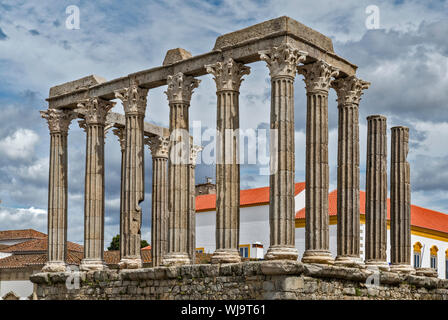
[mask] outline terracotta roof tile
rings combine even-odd
[[[258,188],[245,190],[240,190],[240,207],[251,206],[269,204],[269,187]],[[196,212],[216,210],[216,194],[208,194],[206,195],[200,195],[196,197]],[[301,192],[305,189],[305,182],[295,183],[295,196]]]
[[[0,268],[20,268],[25,267],[29,265],[36,264],[44,264],[40,261],[46,261],[46,254],[19,254],[17,255],[13,255],[0,259]]]
[[[45,238],[48,236],[47,235],[41,232],[37,231],[33,229],[26,229],[24,230],[8,230],[0,231],[0,240],[6,240],[27,239],[36,239]]]
[[[10,256],[0,259],[0,269],[13,268],[21,268],[33,266],[43,266],[47,261],[47,253],[32,253],[30,254],[14,254]],[[112,267],[117,266],[120,260],[120,254],[118,250],[112,251],[104,251],[104,259],[107,265]],[[68,250],[66,262],[72,265],[79,265],[83,257],[83,252]],[[142,259],[144,264],[149,264],[151,261],[151,255],[150,250],[141,250]]]
[[[10,253],[31,252],[45,252],[47,249],[47,239],[36,239],[22,242],[14,245],[9,246],[6,248],[0,250],[2,252]],[[83,246],[69,241],[67,243],[67,249],[72,251],[83,252]]]

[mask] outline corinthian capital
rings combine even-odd
[[[80,102],[77,106],[81,112],[85,114],[85,122],[87,125],[92,124],[100,124],[105,125],[106,121],[107,114],[112,108],[115,104],[115,102],[113,102],[99,98],[95,97],[96,98],[91,98],[84,101]]]
[[[118,128],[115,128],[112,130],[113,134],[117,136],[120,144],[121,150],[122,151],[126,150],[125,149],[126,142],[126,138],[125,133],[126,135],[125,128],[126,127],[122,127]]]
[[[190,102],[193,90],[199,86],[200,80],[196,79],[191,76],[187,76],[180,72],[172,76],[167,76],[167,83],[168,87],[166,93],[169,103],[175,103]]]
[[[203,150],[202,146],[196,145],[191,145],[190,154],[190,164],[194,166],[196,165],[196,160],[199,152]]]
[[[239,91],[243,75],[247,75],[250,74],[250,67],[245,66],[244,64],[235,62],[231,57],[224,62],[218,62],[214,64],[205,66],[207,73],[213,74],[215,83],[216,83],[217,91],[230,90],[235,91]]]
[[[129,88],[125,88],[120,90],[114,91],[115,97],[121,100],[123,104],[124,110],[126,114],[135,114],[144,115],[146,110],[147,98],[148,89],[140,88],[137,84],[133,83],[135,84],[131,84]]]
[[[50,108],[50,109],[44,111],[40,111],[42,118],[46,119],[49,127],[50,133],[67,133],[71,122],[73,119],[77,118],[77,114],[71,110],[58,109],[54,109]]]
[[[359,105],[360,100],[364,90],[369,88],[370,84],[369,82],[359,79],[354,76],[349,76],[349,77],[337,79],[333,81],[332,86],[336,91],[338,97],[337,100],[339,105],[351,104],[355,104]]]
[[[308,53],[299,50],[288,43],[284,43],[278,47],[274,47],[269,50],[265,50],[259,52],[261,60],[266,62],[270,71],[271,78],[282,76],[289,76],[294,78],[296,73],[297,65],[302,62],[304,62]]]
[[[154,137],[145,138],[145,143],[149,146],[153,158],[168,158],[170,146],[170,141],[169,137],[154,136]]]
[[[304,75],[304,80],[306,87],[307,93],[312,93],[320,91],[324,91],[328,93],[330,87],[334,77],[339,74],[339,70],[322,60],[319,60],[313,63],[297,67],[298,73]]]

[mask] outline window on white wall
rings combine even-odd
[[[431,268],[435,269],[436,271],[437,269],[437,258],[436,256],[432,256],[431,254]]]
[[[437,271],[438,262],[437,259],[437,255],[438,249],[435,245],[431,247],[430,252],[430,264],[431,268],[435,269]]]
[[[445,252],[445,279],[448,279],[448,248]]]
[[[414,268],[420,268],[421,266],[421,253],[422,245],[420,242],[416,242],[413,246],[414,254],[413,253],[414,263]]]
[[[244,258],[249,258],[249,245],[240,245],[239,249],[240,251],[240,255]]]
[[[446,259],[445,272],[446,270],[445,279],[448,279],[448,256]]]
[[[418,253],[414,252],[414,268],[420,268],[421,266],[421,253]]]

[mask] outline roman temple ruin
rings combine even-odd
[[[31,277],[43,289],[37,293],[39,298],[60,298],[45,291],[53,274],[65,272],[67,233],[67,139],[70,122],[78,118],[86,137],[85,208],[84,258],[81,265],[82,272],[97,271],[113,279],[169,282],[173,275],[188,276],[187,268],[198,277],[215,278],[232,275],[237,283],[251,282],[255,292],[260,284],[262,293],[240,293],[242,298],[300,298],[300,285],[291,280],[293,274],[338,279],[335,283],[364,281],[376,269],[392,289],[410,277],[417,277],[410,263],[410,196],[409,165],[406,160],[408,150],[409,130],[404,127],[392,127],[391,178],[391,219],[392,265],[386,263],[387,175],[386,117],[376,115],[368,117],[366,205],[366,261],[360,260],[360,228],[359,109],[363,92],[369,88],[370,83],[356,77],[357,66],[336,54],[330,38],[288,17],[281,17],[218,37],[212,51],[194,56],[184,49],[172,49],[167,52],[163,65],[108,81],[95,75],[50,88],[47,110],[41,112],[48,123],[51,140],[48,209],[48,261],[41,273]],[[243,79],[250,76],[250,63],[263,60],[269,70],[271,89],[270,128],[278,133],[271,134],[269,223],[270,227],[270,246],[263,262],[241,262],[238,248],[239,242],[240,166],[235,156],[239,147],[239,139],[230,139],[222,132],[240,129],[239,96]],[[195,241],[195,161],[202,147],[193,145],[191,136],[180,133],[189,131],[189,111],[191,98],[203,75],[213,76],[216,86],[217,141],[216,146],[216,249],[211,258],[212,264],[203,270],[194,265]],[[122,156],[120,222],[120,271],[108,271],[103,260],[104,236],[104,136],[110,129],[120,141]],[[295,169],[294,113],[302,111],[294,109],[294,82],[299,74],[303,77],[306,93],[306,249],[300,263],[295,243],[294,177]],[[329,250],[329,219],[328,210],[329,172],[328,149],[328,97],[330,89],[335,89],[338,104],[337,231],[337,257],[332,257]],[[140,254],[141,203],[144,199],[145,144],[152,153],[152,268],[143,269]],[[169,111],[169,128],[162,128],[145,122],[148,90],[165,85]],[[265,284],[280,278],[288,283],[287,294]],[[148,290],[147,298],[177,298],[156,290]],[[110,111],[116,99],[121,100],[125,116]],[[261,284],[242,277],[249,268]],[[73,295],[88,295],[82,288]],[[447,292],[439,293],[438,297],[447,298]],[[127,298],[135,298],[137,293],[128,294]],[[106,292],[95,298],[106,298]],[[117,297],[115,290],[108,297]]]

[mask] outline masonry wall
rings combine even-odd
[[[31,281],[37,284],[35,294],[36,299],[174,299],[178,300],[187,299],[299,299],[413,299],[448,300],[448,280],[412,275],[403,275],[387,272],[375,274],[371,270],[307,264],[290,261],[260,261],[221,265],[192,265],[177,267],[161,267],[144,269],[116,271],[105,271],[70,273],[39,273],[31,276]],[[72,279],[79,279],[79,288],[75,287],[77,282]]]

